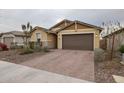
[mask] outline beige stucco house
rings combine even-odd
[[[9,47],[8,48],[13,44],[11,43],[18,45],[19,46],[23,46],[25,41],[25,34],[23,32],[19,31],[9,31],[11,32],[1,33],[0,38],[0,42],[5,44]]]
[[[41,46],[44,47],[52,48],[56,48],[56,44],[57,46],[56,42],[57,44],[56,35],[57,34],[50,32],[49,31],[49,30],[45,28],[37,26],[36,27],[35,26],[31,32],[31,37],[30,42],[38,42],[38,39],[41,43]]]
[[[94,50],[95,48],[99,48],[100,37],[100,33],[102,29],[102,28],[89,24],[82,22],[75,20],[77,21],[64,20],[56,24],[49,29],[47,29],[40,27],[35,27],[32,32],[31,38],[31,42],[32,41],[36,42],[39,38],[43,43],[43,46],[46,46],[51,48],[55,48],[57,46],[58,49],[70,49],[87,50]]]

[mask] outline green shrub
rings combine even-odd
[[[33,50],[36,52],[41,52],[42,50],[42,48],[40,47],[35,47]]]
[[[34,52],[31,48],[23,48],[21,51],[20,55],[30,54]]]
[[[45,52],[50,52],[49,48],[48,47],[44,47],[42,50]]]
[[[121,47],[119,49],[120,52],[123,53],[124,53],[124,45],[121,45]]]
[[[29,45],[31,49],[35,49],[34,48],[35,43],[33,42],[29,42]]]

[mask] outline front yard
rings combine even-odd
[[[43,52],[35,52],[30,54],[20,55],[20,51],[18,50],[11,50],[7,51],[0,51],[0,60],[7,61],[14,63],[19,64],[25,61],[30,60],[43,55],[47,53]]]
[[[20,55],[20,51],[18,50],[10,50],[8,51],[0,51],[0,60],[6,61],[14,63],[19,64],[30,66],[35,68],[47,70],[51,72],[55,72],[61,74],[70,75],[68,76],[72,76],[83,79],[87,77],[84,77],[83,75],[84,73],[88,78],[91,76],[87,76],[89,73],[89,72],[87,73],[88,68],[84,70],[83,63],[85,63],[85,66],[90,67],[91,74],[94,72],[92,71],[90,66],[92,62],[88,61],[88,63],[86,60],[84,61],[82,60],[84,60],[82,56],[83,55],[86,55],[87,54],[87,52],[76,51],[62,50],[64,51],[56,50],[52,50],[50,51],[55,53],[49,53],[41,51],[42,52],[34,52],[30,54]],[[95,78],[95,82],[102,83],[113,83],[115,82],[112,76],[113,75],[115,75],[124,76],[124,64],[123,66],[120,62],[120,59],[116,58],[115,58],[111,61],[107,58],[102,62],[94,62],[95,64],[94,68]],[[70,58],[68,57],[70,54],[72,55],[71,53],[75,54],[77,54]],[[82,59],[81,62],[76,61],[76,63],[75,64],[74,57],[75,59],[75,60],[80,59]],[[77,55],[78,52],[79,52],[79,55]],[[41,56],[46,55],[43,57]],[[86,59],[86,56],[85,56],[85,60]],[[81,56],[81,52],[82,54]],[[107,52],[106,54],[108,54]],[[35,64],[34,62],[35,60]],[[108,55],[107,56],[108,58]],[[67,58],[64,58],[65,57]],[[77,57],[79,58],[76,58]],[[85,62],[86,61],[86,63]]]
[[[114,83],[115,82],[112,75],[115,75],[124,76],[124,64],[123,66],[120,62],[120,59],[118,58],[113,58],[113,60],[111,61],[107,59],[102,62],[95,62],[95,81],[99,83]],[[108,55],[107,56],[108,58]]]
[[[56,49],[58,50],[49,50],[52,52],[35,52],[30,54],[20,55],[19,56],[19,51],[15,50],[5,51],[0,52],[0,60],[8,61],[14,63],[30,67],[34,67],[33,68],[47,71],[72,77],[85,80],[94,81],[94,53],[92,51],[88,51],[72,50],[60,50]],[[70,56],[71,54],[71,58]]]

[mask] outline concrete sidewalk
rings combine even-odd
[[[3,61],[0,61],[0,82],[3,83],[90,83],[90,82],[83,80],[78,79],[66,76],[53,73],[45,71],[32,68],[20,65],[7,62]]]

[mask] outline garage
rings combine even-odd
[[[13,37],[4,37],[4,43],[9,47],[10,47],[14,39]]]
[[[66,34],[62,35],[62,48],[65,49],[81,50],[93,50],[94,48],[94,34],[93,33],[90,33],[86,34]]]

